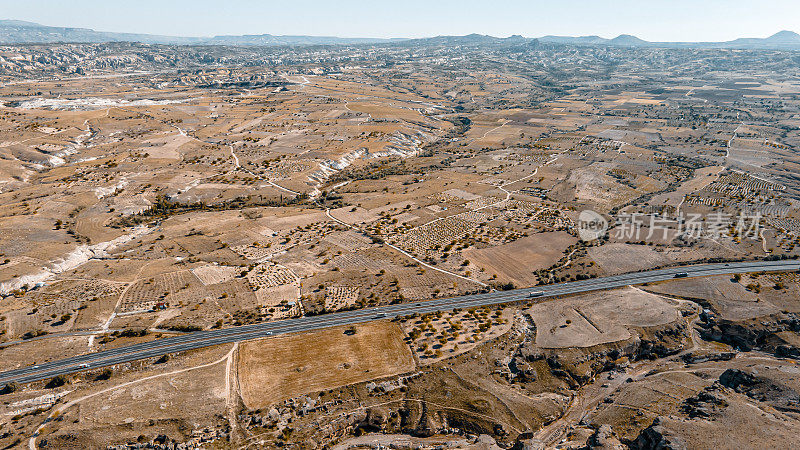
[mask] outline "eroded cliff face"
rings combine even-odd
[[[758,350],[774,354],[780,357],[800,357],[800,316],[795,313],[778,313],[752,319],[740,320],[721,319],[711,315],[705,315],[700,323],[701,327],[701,334],[704,339],[721,342],[743,351]]]

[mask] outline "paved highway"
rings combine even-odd
[[[12,381],[22,383],[48,379],[58,375],[67,374],[194,349],[288,333],[299,332],[390,318],[418,313],[422,314],[459,308],[467,308],[530,300],[534,301],[545,298],[621,287],[680,278],[690,278],[741,273],[789,271],[800,270],[800,260],[784,261],[761,261],[697,265],[677,267],[520,289],[437,299],[415,303],[407,303],[255,324],[216,330],[201,331],[63,359],[7,371],[0,373],[0,386]]]

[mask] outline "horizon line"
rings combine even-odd
[[[651,41],[629,33],[622,33],[610,38],[595,34],[550,34],[539,36],[529,36],[519,33],[513,33],[505,37],[479,33],[430,35],[415,37],[394,37],[354,36],[303,34],[282,34],[260,33],[201,35],[175,35],[128,31],[112,31],[100,30],[78,26],[48,25],[28,20],[10,18],[12,19],[0,19],[0,22],[22,22],[44,27],[87,30],[98,33],[131,34],[150,36],[158,36],[172,38],[197,39],[210,39],[222,37],[266,36],[283,37],[312,37],[346,39],[404,40],[430,39],[440,37],[464,37],[474,35],[490,37],[500,39],[506,39],[517,36],[527,39],[539,39],[547,37],[572,38],[589,38],[593,37],[610,40],[623,36],[631,36],[649,43],[718,43],[731,42],[738,39],[766,39],[784,32],[799,34],[793,30],[783,29],[763,37],[739,37],[726,41],[694,40],[657,40]]]

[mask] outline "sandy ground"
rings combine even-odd
[[[477,267],[485,268],[488,272],[497,274],[502,279],[509,279],[519,286],[530,286],[538,281],[533,273],[535,270],[549,267],[558,261],[563,255],[563,249],[576,242],[575,238],[563,232],[553,232],[551,233],[542,233],[520,239],[511,243],[484,249],[470,249],[463,252],[464,257]]]
[[[676,307],[661,297],[632,288],[618,290],[545,302],[532,307],[527,311],[537,326],[536,343],[539,347],[548,348],[587,347],[628,339],[632,335],[627,326],[646,327],[674,322],[679,316]]]

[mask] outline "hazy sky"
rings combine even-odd
[[[118,31],[185,36],[209,36],[225,34],[285,34],[330,35],[346,37],[420,37],[477,33],[503,37],[515,34],[531,37],[547,35],[598,35],[611,38],[623,32],[653,41],[673,41],[727,40],[739,37],[765,37],[783,29],[800,32],[800,0],[479,0],[402,0],[392,1],[370,0],[287,0],[277,1],[229,0],[0,0],[0,18],[27,20],[47,25],[91,28],[100,31]]]

